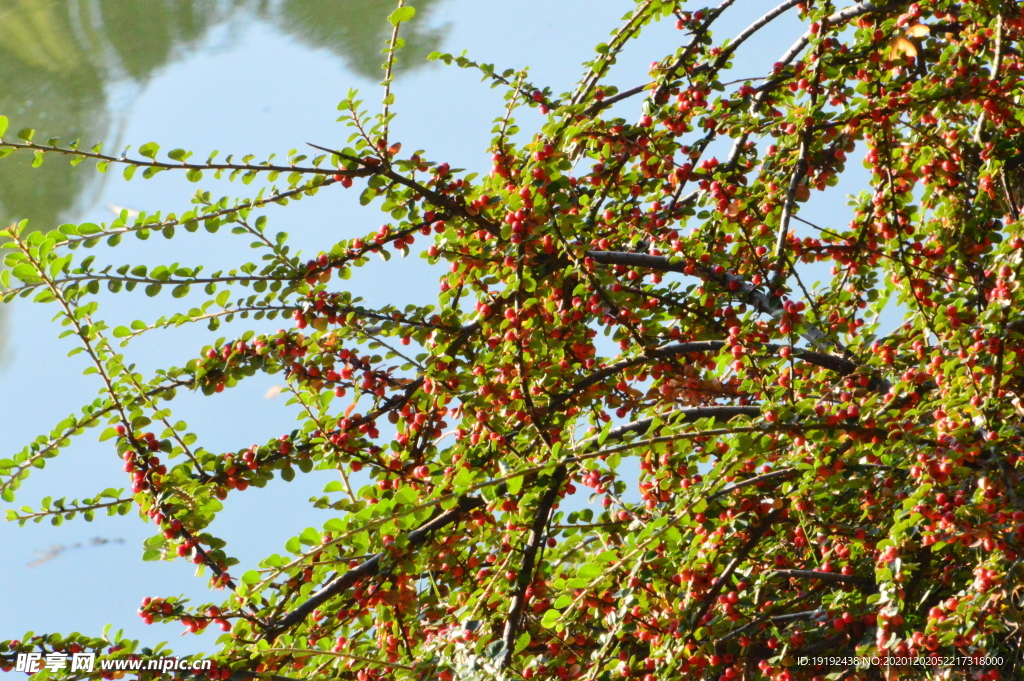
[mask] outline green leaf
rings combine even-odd
[[[13,276],[19,280],[26,283],[33,283],[39,280],[38,274],[34,267],[26,263],[22,263],[15,266],[12,271]]]
[[[150,142],[143,145],[139,148],[139,153],[143,156],[151,159],[155,159],[158,152],[159,152],[160,146],[154,142]]]
[[[242,583],[249,585],[255,584],[259,582],[260,578],[259,573],[255,570],[249,570],[242,575],[241,578]]]
[[[546,611],[541,621],[542,626],[546,628],[553,628],[560,618],[562,614],[557,610],[552,608]]]
[[[0,138],[2,138],[3,134],[6,132],[9,122],[7,117],[0,115]]]
[[[404,6],[396,9],[388,18],[389,22],[394,26],[396,26],[400,23],[412,19],[416,11],[414,7],[410,6]]]
[[[515,644],[514,648],[514,652],[518,653],[525,649],[531,642],[531,638],[528,632],[523,632],[518,638]]]

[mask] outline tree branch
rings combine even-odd
[[[774,275],[772,281],[772,288],[780,287],[784,282],[788,263],[785,252],[785,247],[797,192],[801,182],[806,174],[808,166],[806,158],[808,147],[808,130],[802,133],[798,151],[798,159],[793,170],[789,185],[782,209],[782,214],[776,238],[774,257]]]
[[[396,172],[389,167],[384,165],[375,166],[367,164],[363,159],[313,144],[307,143],[310,147],[336,155],[340,158],[363,166],[363,170],[350,172],[357,172],[368,175],[379,175],[413,190],[421,195],[437,206],[445,208],[494,235],[500,234],[500,230],[497,225],[478,214],[471,214],[463,203],[427,187]]]
[[[385,553],[378,553],[358,566],[336,577],[289,613],[275,622],[268,623],[261,638],[273,639],[287,629],[299,623],[326,601],[350,588],[363,578],[373,576],[379,573],[381,559],[385,557]],[[408,533],[407,538],[410,548],[418,547],[426,541],[431,533],[459,520],[466,513],[485,505],[480,498],[464,496],[460,498],[455,507],[438,515],[420,527]]]
[[[30,150],[43,153],[54,153],[95,160],[102,163],[118,163],[138,167],[166,170],[179,170],[244,171],[313,174],[332,176],[338,174],[354,177],[370,175],[366,170],[339,170],[335,168],[323,168],[310,166],[276,165],[268,163],[259,164],[241,163],[215,163],[211,162],[199,164],[183,162],[163,162],[154,160],[132,159],[69,147],[62,147],[43,145],[30,142],[5,142],[0,139],[0,148],[9,148],[15,150]]]
[[[773,574],[785,577],[804,578],[816,579],[829,582],[849,583],[864,587],[875,588],[875,583],[873,579],[838,573],[827,572],[815,570],[779,569],[771,571]]]
[[[523,553],[523,561],[517,576],[516,589],[511,602],[502,637],[504,645],[503,667],[508,668],[512,662],[515,644],[521,625],[523,613],[526,603],[526,592],[532,581],[538,554],[545,538],[547,525],[550,520],[552,507],[556,501],[567,474],[567,467],[563,465],[555,469],[547,489],[538,506],[534,519],[528,544]]]
[[[782,316],[783,308],[778,302],[749,282],[737,275],[727,272],[720,275],[698,266],[694,268],[703,279],[717,282],[725,288],[735,287],[735,293],[759,312],[777,318]],[[586,256],[600,263],[686,274],[687,265],[679,262],[673,262],[664,256],[656,256],[647,254],[615,251],[587,251]],[[824,352],[831,348],[845,350],[824,331],[804,320],[799,334],[819,351]],[[879,390],[886,393],[891,386],[888,381],[880,380]]]
[[[747,557],[760,541],[765,533],[782,513],[783,507],[769,512],[757,527],[752,530],[751,535],[747,540],[736,552],[735,556],[702,599],[700,606],[692,620],[692,628],[696,628],[707,613],[718,595],[735,570]]]
[[[690,353],[717,352],[731,344],[725,341],[712,340],[676,343],[649,350],[644,356],[622,360],[598,370],[575,384],[568,390],[554,397],[548,409],[556,410],[574,396],[620,372],[659,359],[667,359]],[[825,353],[771,343],[750,343],[752,347],[764,350],[771,353],[777,353],[784,347],[790,347],[793,357],[833,371],[845,377],[855,372],[861,366],[851,360]],[[885,390],[890,386],[886,385]]]

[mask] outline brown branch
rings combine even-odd
[[[784,621],[800,619],[822,615],[825,611],[817,609],[772,616],[764,616],[754,619],[722,636],[717,642],[720,644],[732,639],[751,629],[758,627],[766,622]],[[790,606],[796,605],[803,601],[808,599],[814,592],[808,591],[793,601]]]
[[[850,20],[867,13],[885,11],[891,8],[899,6],[899,2],[878,5],[869,1],[865,1],[834,13],[823,20],[819,34],[823,34],[825,29]],[[813,34],[808,30],[788,49],[776,63],[785,66],[792,62],[809,43]],[[783,81],[785,77],[784,72],[780,72],[775,78],[771,78],[760,88],[754,102],[755,107],[760,105],[771,91]]]
[[[654,83],[646,83],[620,92],[612,96],[607,97],[590,105],[584,112],[584,116],[592,116],[602,110],[609,107],[618,102],[633,96],[651,88]]]
[[[313,144],[306,143],[316,149],[337,155],[341,159],[360,164],[364,168],[359,171],[349,171],[373,175],[379,175],[413,190],[420,194],[436,206],[442,207],[459,215],[495,236],[500,234],[500,227],[479,214],[473,215],[467,209],[464,203],[427,187],[396,172],[388,166],[382,165],[376,166],[370,165],[363,159]]]
[[[736,552],[735,556],[702,599],[698,610],[691,621],[693,630],[700,625],[701,621],[709,610],[725,584],[739,565],[746,559],[750,552],[754,549],[777,518],[781,515],[783,508],[773,510],[767,514],[758,526],[751,531],[751,535],[747,540]]]
[[[837,644],[846,643],[845,648],[848,648],[854,641],[850,634],[845,631],[804,647],[799,650],[801,656],[810,656],[817,652],[831,649]]]
[[[334,578],[300,605],[278,620],[267,624],[261,638],[274,639],[289,628],[301,622],[317,608],[333,597],[349,589],[362,579],[379,574],[381,559],[387,556],[383,553],[378,553],[358,566]],[[409,548],[415,548],[425,543],[431,533],[457,521],[465,514],[484,505],[483,501],[476,497],[463,496],[459,500],[455,507],[441,513],[420,527],[406,534]]]
[[[256,672],[245,670],[232,670],[231,675],[227,677],[229,681],[248,681],[252,680],[265,681],[299,681],[298,677],[290,677],[277,675],[264,672]]]
[[[735,293],[753,307],[756,311],[777,318],[783,314],[782,306],[765,292],[743,278],[728,272],[718,275],[703,267],[695,267],[696,271],[703,279],[716,282],[728,289],[735,285]],[[679,262],[671,262],[668,257],[637,253],[614,251],[587,251],[586,256],[600,263],[686,274],[686,264]],[[802,337],[819,350],[823,351],[832,346],[848,355],[848,351],[823,331],[805,320],[799,333]],[[888,381],[880,381],[880,390],[886,393],[891,385]]]
[[[517,576],[516,588],[509,609],[502,638],[504,645],[504,656],[502,660],[502,667],[507,668],[511,665],[514,653],[514,646],[521,626],[523,614],[526,603],[526,592],[532,581],[539,551],[545,539],[547,525],[550,520],[552,508],[557,499],[567,473],[567,467],[562,465],[555,470],[543,497],[540,501],[534,519],[528,544],[523,553],[522,564]]]
[[[884,11],[896,3],[878,6],[871,2],[863,2],[838,11],[825,19],[820,33],[823,34],[825,29],[873,11]],[[763,103],[771,92],[784,81],[787,76],[783,70],[773,76],[767,77],[754,97],[751,107],[752,112]],[[797,40],[776,63],[783,66],[787,65],[809,44],[812,34],[808,31]],[[749,138],[749,134],[745,132],[736,139],[725,165],[730,171],[734,169],[739,157]]]
[[[794,205],[798,189],[807,172],[808,166],[806,158],[807,154],[809,133],[805,130],[802,134],[798,150],[798,159],[793,171],[783,205],[782,214],[776,238],[774,257],[774,274],[771,287],[775,288],[783,284],[788,264],[785,252],[785,247],[793,212]]]
[[[680,69],[684,68],[699,45],[702,45],[710,27],[721,15],[727,9],[734,4],[736,0],[724,0],[720,5],[711,11],[700,27],[694,30],[692,39],[687,45],[683,52],[669,68],[665,78],[652,95],[652,99],[656,103],[659,98],[665,95],[668,89],[668,83],[676,77]]]
[[[731,344],[725,341],[697,341],[671,344],[648,350],[646,356],[623,360],[607,366],[579,381],[568,390],[554,397],[549,409],[556,410],[574,396],[620,372],[659,359],[667,359],[690,353],[717,352]],[[847,359],[824,353],[812,351],[801,348],[791,348],[792,356],[814,365],[834,371],[845,377],[853,373],[860,367],[857,363]],[[775,353],[788,346],[771,343],[750,343],[751,347]]]
[[[813,570],[782,569],[772,570],[772,574],[785,577],[804,578],[816,579],[829,582],[849,583],[864,587],[875,588],[875,583],[873,579],[851,575]]]
[[[785,478],[799,471],[795,468],[786,468],[763,474],[734,483],[707,497],[709,503],[713,500],[731,493],[742,488],[781,478]]]
[[[711,405],[676,410],[655,417],[651,417],[617,426],[610,431],[606,439],[613,440],[619,440],[629,434],[634,433],[642,435],[650,428],[657,418],[667,422],[677,419],[681,422],[691,422],[704,418],[711,418],[727,420],[736,416],[758,416],[761,412],[761,408],[757,406]],[[598,436],[592,436],[580,442],[582,446],[596,441]]]

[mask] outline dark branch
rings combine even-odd
[[[333,597],[349,589],[362,579],[378,574],[381,560],[386,554],[379,553],[347,572],[336,577],[292,611],[277,621],[270,623],[266,628],[262,638],[272,639],[287,629],[301,622],[320,606]],[[485,505],[478,497],[462,497],[454,508],[441,513],[420,527],[408,533],[407,538],[409,547],[414,548],[423,544],[433,532],[457,521],[466,513]]]
[[[454,213],[458,214],[479,227],[495,235],[500,234],[500,229],[496,225],[479,214],[470,214],[464,203],[427,187],[396,172],[386,165],[369,165],[363,159],[313,144],[307,143],[310,147],[336,155],[340,158],[360,165],[364,168],[358,172],[365,174],[378,175],[411,189],[420,194],[436,206],[443,207]]]
[[[862,577],[851,575],[813,570],[779,569],[772,571],[773,574],[785,577],[804,578],[816,579],[829,582],[834,582],[854,584],[863,587],[874,588],[875,584],[874,580]]]
[[[747,557],[760,541],[765,533],[785,509],[781,508],[774,510],[767,514],[758,526],[752,530],[749,538],[737,551],[735,556],[702,599],[700,606],[692,621],[692,627],[696,628],[700,624],[724,586],[736,569]]]
[[[743,278],[727,272],[720,275],[698,266],[695,273],[705,280],[713,281],[730,290],[734,290],[736,295],[752,306],[758,312],[775,317],[781,316],[784,308],[778,301]],[[687,265],[680,262],[672,262],[668,257],[645,254],[615,251],[587,251],[586,256],[600,263],[686,274]],[[842,348],[822,330],[805,321],[799,331],[801,336],[820,351],[832,348]],[[887,392],[892,385],[883,379],[878,379],[878,388],[880,392]]]
[[[556,469],[538,506],[534,519],[528,544],[523,553],[522,565],[517,576],[516,589],[511,602],[503,633],[504,651],[502,666],[508,668],[511,664],[513,658],[516,639],[520,629],[526,601],[526,592],[532,581],[538,554],[546,535],[546,529],[551,516],[551,510],[559,495],[560,490],[566,478],[567,468],[563,465]]]

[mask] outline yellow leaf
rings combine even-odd
[[[905,33],[906,37],[913,37],[917,38],[926,36],[931,33],[929,27],[923,24],[915,24],[907,29]]]
[[[917,48],[913,42],[904,37],[900,36],[893,39],[889,44],[890,50],[889,55],[890,59],[898,57],[902,55],[908,55],[916,58],[918,54]]]

